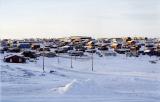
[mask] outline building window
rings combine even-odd
[[[12,62],[12,58],[10,58],[10,62]]]
[[[19,62],[22,62],[22,60],[23,59],[19,58]]]

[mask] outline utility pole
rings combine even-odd
[[[58,60],[58,65],[60,61],[59,60],[59,44],[58,46],[58,53],[57,51],[58,55],[57,58],[58,56],[57,62]]]
[[[73,68],[72,63],[72,54],[71,57],[71,68]]]
[[[43,72],[45,72],[44,69],[44,42],[43,45]]]
[[[92,62],[92,72],[93,70],[93,51],[92,54],[92,58],[91,56]]]

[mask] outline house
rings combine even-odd
[[[95,49],[94,42],[92,41],[90,41],[88,42],[86,47],[90,49]]]
[[[20,55],[9,55],[4,57],[4,62],[13,63],[25,63],[26,61],[25,57]]]
[[[123,38],[111,38],[107,40],[113,44],[114,43],[118,44],[122,44],[124,42]]]
[[[71,36],[70,39],[74,44],[79,44],[83,42],[88,42],[92,40],[92,38],[91,37],[83,36]]]
[[[32,44],[31,48],[33,49],[31,50],[36,50],[40,48],[40,44]]]
[[[59,38],[57,39],[61,42],[68,42],[66,43],[71,42],[71,39],[67,37],[63,37],[65,38]]]
[[[71,41],[76,40],[81,40],[82,41],[89,40],[93,39],[91,37],[83,36],[72,36],[70,37]]]
[[[132,40],[131,41],[127,41],[127,45],[131,45],[131,46],[136,44],[136,41]]]
[[[101,44],[98,48],[98,50],[108,50],[108,48],[107,44]]]
[[[8,47],[9,43],[8,44],[8,39],[5,39],[1,41],[1,46],[4,47]]]
[[[154,55],[155,51],[154,51],[156,48],[155,44],[151,41],[152,42],[147,41],[145,44],[144,54],[150,55]]]
[[[160,42],[157,46],[156,53],[157,56],[160,56]]]

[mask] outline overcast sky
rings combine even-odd
[[[16,38],[47,37],[47,38],[52,37],[61,37],[73,35],[83,35],[97,37],[109,37],[132,36],[143,36],[156,37],[160,37],[160,0],[0,0],[0,38]]]

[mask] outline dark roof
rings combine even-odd
[[[23,55],[14,54],[16,55],[11,54],[4,57],[6,60],[6,58],[10,58],[16,56],[21,58],[25,58],[24,57]]]

